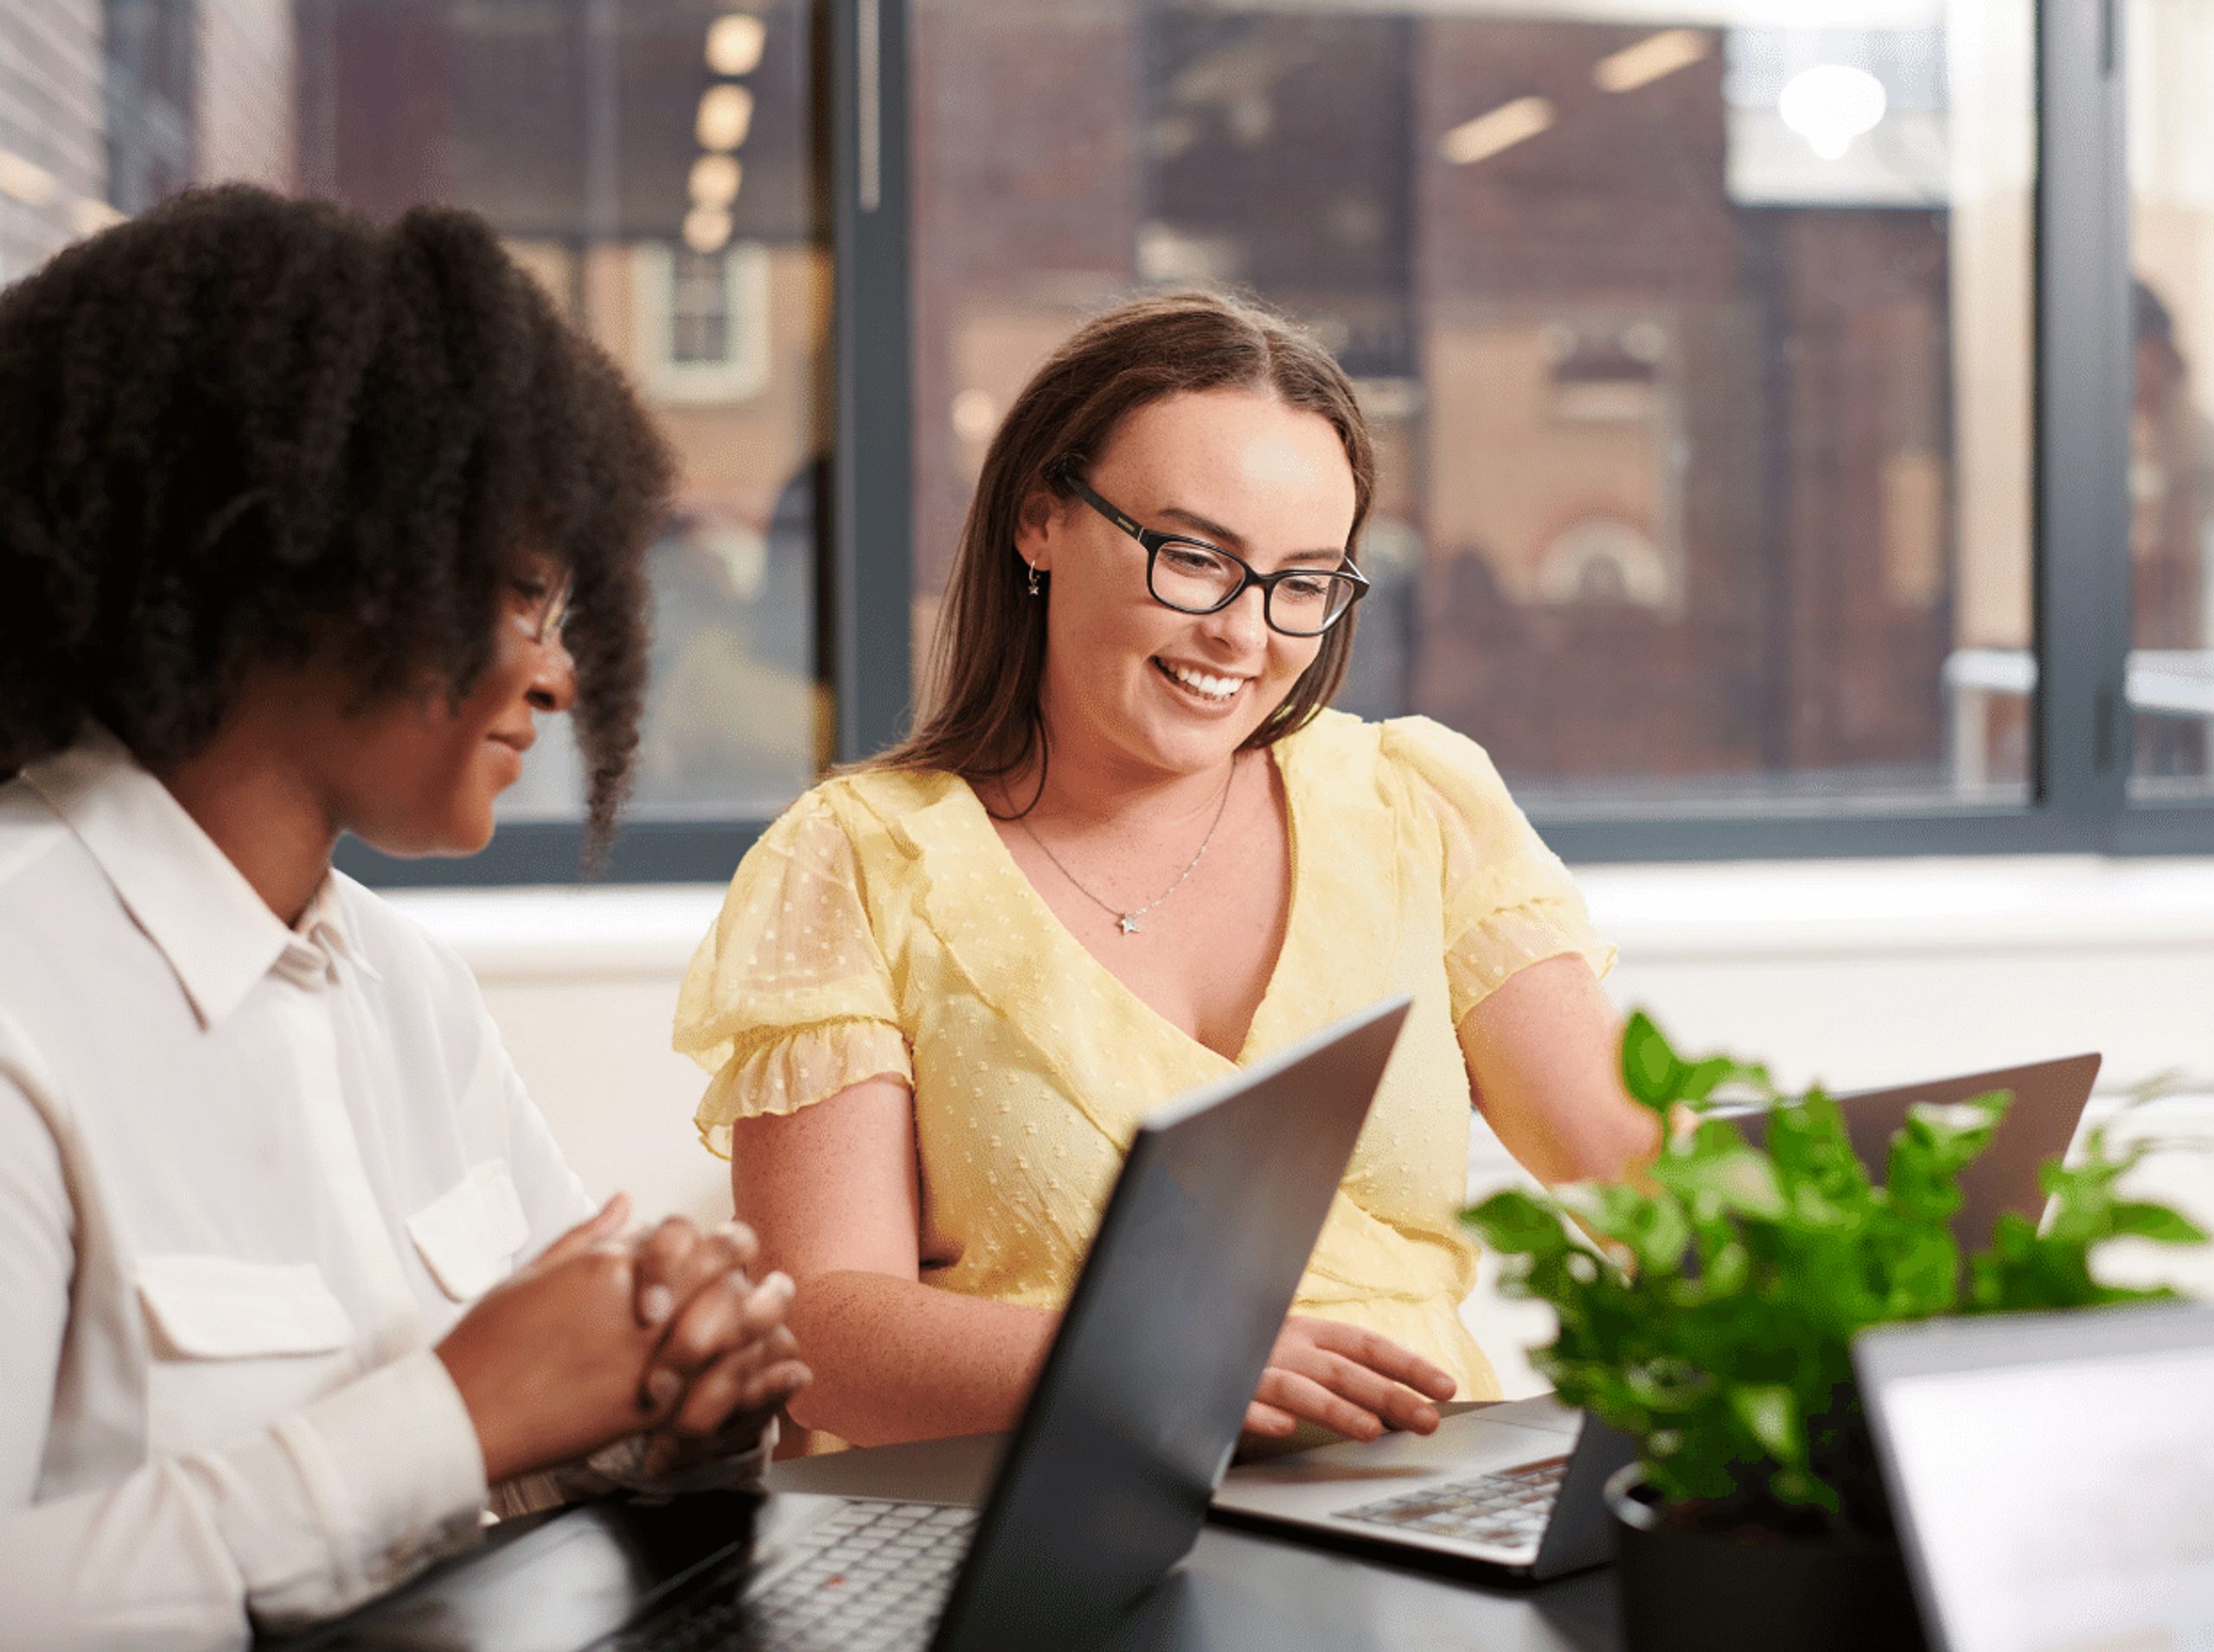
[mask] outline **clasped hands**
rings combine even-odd
[[[794,1287],[782,1272],[752,1279],[759,1249],[752,1231],[738,1222],[706,1233],[680,1217],[631,1235],[628,1196],[620,1194],[477,1302],[437,1348],[476,1426],[489,1482],[568,1463],[643,1430],[648,1437],[647,1471],[669,1475],[750,1444],[775,1411],[811,1380],[784,1320]]]

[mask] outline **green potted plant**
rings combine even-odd
[[[1621,1051],[1626,1087],[1665,1121],[1661,1155],[1635,1183],[1498,1193],[1465,1216],[1501,1257],[1504,1290],[1550,1303],[1558,1316],[1558,1337],[1532,1357],[1566,1404],[1584,1407],[1638,1443],[1639,1464],[1609,1487],[1618,1526],[1626,1638],[1632,1648],[1913,1647],[1920,1639],[1848,1354],[1851,1336],[1866,1325],[1946,1315],[2072,1308],[2173,1294],[2100,1284],[2089,1266],[2096,1245],[2123,1234],[2179,1244],[2206,1236],[2172,1208],[2121,1198],[2116,1183],[2147,1146],[2113,1154],[2095,1130],[2082,1163],[2044,1169],[2054,1206],[2042,1227],[2010,1213],[1983,1252],[1963,1259],[1948,1224],[1961,1201],[1957,1175],[1988,1143],[2011,1098],[1999,1092],[1964,1104],[1911,1108],[1878,1184],[1854,1154],[1838,1105],[1818,1086],[1796,1098],[1780,1094],[1763,1068],[1722,1056],[1686,1062],[1643,1013],[1630,1017]],[[1769,1109],[1764,1149],[1708,1110],[1724,1098]]]

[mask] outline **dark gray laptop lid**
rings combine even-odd
[[[1183,1098],[1149,1122],[1134,1142],[932,1645],[940,1652],[1084,1645],[1170,1569],[1193,1543],[1366,1114],[1409,1004],[1399,996],[1340,1021],[1269,1060]]]

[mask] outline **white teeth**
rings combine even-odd
[[[1227,699],[1242,685],[1243,678],[1215,676],[1161,661],[1162,669],[1176,680],[1197,692],[1210,698]]]

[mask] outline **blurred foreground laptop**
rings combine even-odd
[[[2214,1645],[2214,1307],[2166,1303],[1877,1327],[1855,1340],[1853,1359],[1931,1652],[2186,1652]]]
[[[1213,1514],[1222,1521],[1489,1582],[1537,1582],[1606,1561],[1613,1540],[1601,1492],[1607,1476],[1635,1456],[1628,1439],[1542,1397],[1449,1416],[1430,1437],[1395,1433],[1372,1443],[1336,1444],[1233,1469],[1216,1495]],[[1837,1098],[1857,1155],[1879,1181],[1885,1169],[1890,1139],[1914,1102],[1960,1103],[1993,1090],[2012,1091],[2014,1099],[1987,1151],[1961,1175],[1964,1202],[1952,1226],[1964,1248],[1980,1248],[2006,1209],[2038,1220],[2046,1203],[2038,1169],[2069,1147],[2101,1061],[2088,1054]],[[1719,1109],[1757,1143],[1766,1132],[1764,1112]]]
[[[1347,1019],[1272,1058],[1172,1102],[1146,1123],[1132,1144],[1045,1365],[983,1509],[800,1495],[704,1494],[658,1507],[606,1502],[566,1510],[445,1566],[353,1616],[285,1644],[303,1649],[408,1649],[410,1652],[569,1652],[587,1643],[626,1652],[735,1647],[782,1652],[1072,1648],[1094,1644],[1189,1551],[1395,1043],[1409,1001],[1399,996]]]

